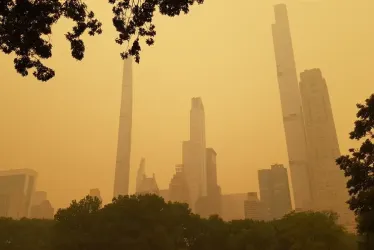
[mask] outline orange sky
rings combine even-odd
[[[155,172],[160,188],[166,188],[174,171],[174,165],[181,162],[181,142],[189,138],[189,119],[190,97],[201,96],[205,105],[207,146],[215,148],[218,154],[218,170],[219,180],[223,193],[257,191],[257,170],[276,162],[288,165],[282,121],[270,25],[274,21],[272,5],[280,2],[269,0],[206,0],[206,4],[193,8],[189,15],[175,18],[157,17],[157,29],[156,46],[143,49],[141,63],[134,70],[134,99],[132,172],[131,189],[135,186],[135,173],[142,156],[146,157],[148,174]],[[69,23],[63,20],[54,28],[53,41],[53,59],[47,62],[57,71],[56,78],[46,83],[37,82],[33,77],[21,78],[13,68],[13,57],[0,54],[1,69],[0,74],[0,168],[32,168],[39,172],[38,189],[47,191],[55,207],[66,206],[71,199],[77,199],[88,193],[89,188],[100,188],[105,201],[109,201],[112,194],[117,138],[122,66],[119,55],[120,47],[114,43],[115,31],[111,24],[111,6],[106,2],[89,0],[90,4],[104,24],[104,34],[98,37],[86,39],[86,56],[83,62],[77,62],[70,57],[69,44],[63,39]],[[347,136],[352,127],[356,112],[355,103],[361,102],[374,91],[372,67],[374,52],[373,10],[374,4],[373,0],[338,0],[292,1],[284,1],[288,6],[298,72],[308,68],[321,67],[329,88],[341,151],[345,152],[352,145]]]

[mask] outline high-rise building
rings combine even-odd
[[[256,192],[249,192],[247,196],[247,200],[244,201],[244,207],[245,219],[258,220],[264,220],[264,213],[263,206],[258,197]]]
[[[143,179],[145,175],[145,158],[142,158],[137,172],[136,187],[136,192],[139,192],[140,191],[140,187]]]
[[[50,219],[50,220],[54,218],[54,209],[51,204],[49,200],[45,200],[40,203],[40,204],[32,206],[31,209],[30,217],[34,219]]]
[[[29,169],[18,169],[16,170],[0,171],[0,217],[10,217],[16,219],[28,217],[30,210],[32,200],[32,196],[34,192],[37,177],[37,173],[33,170]]]
[[[102,199],[100,190],[97,188],[93,189],[90,189],[89,195],[92,197],[95,197],[99,199],[101,203],[102,201]]]
[[[279,164],[275,164],[271,166],[271,169],[264,169],[258,171],[260,194],[260,198],[264,208],[264,213],[265,219],[279,219],[292,210],[289,184],[288,179],[287,169],[283,165]]]
[[[148,177],[144,176],[140,185],[139,190],[136,194],[154,194],[159,195],[159,189],[156,180],[155,175],[154,173],[152,177]]]
[[[117,152],[115,173],[114,188],[114,197],[121,195],[128,195],[129,191],[129,179],[130,167],[131,145],[132,121],[133,92],[132,87],[132,59],[130,58],[124,61],[124,67],[122,87],[122,91],[120,113],[119,124],[118,137]]]
[[[47,200],[47,192],[43,191],[35,191],[32,196],[32,199],[31,206],[38,205],[39,205],[45,200]]]
[[[189,199],[189,190],[184,171],[184,168],[182,164],[178,164],[177,166],[176,164],[176,172],[170,182],[169,187],[169,197],[170,201],[175,202],[185,203],[189,204],[190,203]]]
[[[183,142],[182,158],[184,169],[189,189],[190,199],[190,206],[194,211],[196,201],[202,196],[206,196],[207,194],[206,158],[205,123],[205,113],[203,104],[201,98],[192,98],[191,102],[190,119],[190,140]]]
[[[295,203],[295,208],[308,208],[311,203],[310,185],[309,181],[308,172],[306,141],[301,101],[293,49],[288,17],[286,5],[281,4],[274,6],[275,18],[276,23],[272,25],[272,30],[277,72],[283,118],[289,162]]]
[[[240,220],[245,218],[245,215],[243,207],[244,202],[247,198],[247,193],[238,193],[236,194],[230,194],[222,195],[222,210],[221,215],[223,220],[227,221],[236,220]]]
[[[217,154],[213,148],[206,148],[206,167],[207,189],[207,196],[201,196],[198,200],[196,206],[196,212],[202,216],[207,217],[211,215],[221,215],[221,190],[218,185],[217,178],[217,167],[216,160]]]
[[[346,188],[346,179],[343,173],[336,164],[335,160],[340,156],[340,152],[328,90],[325,79],[323,77],[320,69],[306,70],[300,74],[300,85],[304,114],[310,164],[311,191],[313,202],[313,209],[318,210],[332,210],[339,213],[341,222],[346,226],[350,226],[349,224],[354,223],[353,213],[348,208],[346,202],[348,199],[348,192]]]

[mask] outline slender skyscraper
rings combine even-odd
[[[274,6],[276,22],[272,26],[273,39],[280,95],[283,117],[283,121],[286,139],[291,176],[295,202],[295,208],[300,209],[307,209],[310,205],[311,200],[310,191],[310,186],[308,174],[306,142],[304,124],[299,89],[291,37],[288,18],[286,5],[282,4]]]
[[[350,227],[354,226],[354,217],[352,212],[348,208],[346,202],[349,198],[344,173],[340,170],[335,161],[340,155],[340,151],[335,127],[328,89],[320,69],[305,70],[300,75],[301,80],[300,83],[301,94],[304,111],[305,124],[310,165],[310,175],[311,191],[313,202],[313,209],[318,210],[332,210],[336,212],[340,215],[340,222],[344,225]]]
[[[130,156],[131,154],[131,142],[132,120],[133,93],[132,88],[132,59],[130,58],[124,61],[124,66],[122,88],[122,92],[119,123],[118,138],[117,153],[115,173],[114,190],[114,197],[117,197],[119,195],[128,195],[129,189]]]
[[[204,107],[201,98],[192,98],[191,102],[190,119],[190,140],[183,142],[183,148],[182,159],[189,189],[190,199],[190,207],[194,209],[196,201],[202,196],[206,196],[207,194],[206,160],[205,124],[205,116]]]

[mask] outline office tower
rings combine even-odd
[[[288,179],[287,169],[281,164],[275,164],[271,166],[271,169],[263,169],[258,171],[259,186],[260,192],[260,198],[262,203],[264,207],[264,220],[273,219],[279,219],[292,210],[289,184]]]
[[[205,116],[204,107],[201,98],[192,98],[191,102],[190,119],[190,140],[183,143],[183,148],[182,159],[189,189],[190,197],[190,206],[194,209],[195,204],[199,197],[207,195],[207,186],[205,156],[206,147],[205,136]]]
[[[244,202],[244,207],[245,219],[258,220],[264,220],[264,212],[263,207],[260,201],[257,196],[257,193],[255,192],[250,192],[247,194],[247,198]]]
[[[159,189],[156,180],[155,175],[154,173],[152,177],[146,177],[145,175],[139,187],[139,191],[136,194],[140,195],[145,194],[154,194],[159,195]]]
[[[37,177],[37,173],[33,170],[29,169],[18,169],[16,170],[0,171],[0,217],[10,217],[14,219],[18,219],[23,217],[27,217],[29,214],[32,198],[35,189],[35,185]]]
[[[221,215],[221,190],[217,183],[217,171],[216,160],[217,154],[213,148],[206,148],[206,166],[207,188],[207,196],[201,196],[198,200],[196,206],[196,212],[204,217],[208,217],[211,215]]]
[[[51,204],[50,201],[46,200],[45,200],[40,203],[40,204],[32,206],[31,208],[30,217],[34,219],[50,219],[50,220],[54,219],[54,209]]]
[[[335,160],[340,156],[340,151],[334,122],[330,99],[327,86],[320,69],[312,69],[304,71],[300,75],[301,80],[300,83],[301,94],[304,112],[305,124],[310,163],[311,192],[313,200],[313,208],[316,210],[332,210],[338,212],[343,224],[349,226],[348,224],[353,223],[353,214],[348,208],[346,202],[349,198],[346,186],[347,181],[343,173],[336,164]]]
[[[138,169],[136,183],[136,192],[139,192],[140,188],[140,186],[145,175],[145,158],[142,158]]]
[[[45,200],[47,200],[47,192],[43,191],[35,191],[32,196],[32,199],[31,206],[38,205],[39,205]]]
[[[124,67],[122,87],[121,103],[120,112],[119,124],[118,137],[117,152],[115,172],[114,189],[114,197],[121,195],[128,195],[129,191],[129,179],[130,167],[131,145],[132,117],[133,94],[132,91],[132,59],[130,58],[124,61]]]
[[[279,87],[284,127],[291,175],[295,202],[295,207],[306,209],[310,206],[311,199],[308,173],[307,156],[305,133],[300,94],[295,63],[288,17],[286,5],[280,4],[274,7],[275,17],[276,22],[272,26],[273,40],[275,55],[277,70],[277,75]]]
[[[90,189],[89,195],[92,197],[95,197],[99,199],[101,203],[102,201],[102,199],[100,190],[97,188],[93,189]]]
[[[222,219],[226,221],[237,220],[241,220],[245,218],[245,215],[243,207],[244,202],[247,198],[247,193],[239,193],[235,194],[230,194],[222,195],[222,209],[221,216],[222,214]]]
[[[264,209],[264,220],[271,220],[273,217],[271,211],[272,205],[273,189],[272,180],[271,169],[262,169],[258,171],[258,177],[259,185],[260,199],[263,205]]]
[[[185,203],[189,204],[190,203],[189,198],[189,190],[185,175],[184,168],[182,164],[178,164],[180,165],[176,165],[176,172],[170,182],[169,187],[169,197],[170,201],[175,202]]]

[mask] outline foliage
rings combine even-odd
[[[346,177],[348,177],[347,187],[349,191],[350,197],[348,203],[350,207],[358,216],[358,232],[364,234],[374,234],[374,141],[374,93],[365,102],[365,104],[357,104],[358,111],[356,115],[357,119],[354,125],[354,129],[350,134],[350,139],[359,141],[362,143],[359,149],[349,149],[350,155],[343,155],[336,160],[337,163],[344,172]]]
[[[9,250],[98,250],[105,249],[109,250],[126,249],[149,250],[179,250],[183,249],[198,250],[356,250],[356,237],[346,233],[341,227],[336,224],[337,215],[330,213],[292,213],[279,220],[269,222],[245,220],[226,222],[217,216],[212,216],[208,219],[204,219],[192,213],[186,204],[174,203],[165,203],[163,199],[154,195],[142,195],[140,196],[126,196],[115,199],[109,204],[101,208],[99,200],[89,196],[79,201],[73,201],[69,207],[58,211],[54,221],[32,220],[25,219],[18,221],[7,219],[0,219],[0,249]]]
[[[0,0],[0,49],[7,54],[15,53],[14,64],[17,72],[26,77],[30,69],[34,70],[33,74],[38,80],[46,81],[55,76],[54,70],[44,65],[41,60],[51,58],[53,45],[51,38],[53,24],[57,23],[62,17],[73,21],[74,25],[71,30],[65,34],[66,38],[70,43],[72,56],[78,60],[83,60],[85,49],[82,35],[87,33],[91,36],[102,34],[102,24],[95,16],[94,12],[90,11],[83,0]],[[109,4],[113,5],[113,23],[119,36],[114,40],[119,44],[128,43],[125,51],[121,53],[122,58],[127,58],[130,54],[139,63],[141,49],[140,38],[144,37],[147,45],[153,45],[156,33],[153,19],[156,12],[173,17],[182,13],[188,13],[190,6],[196,2],[200,4],[205,0],[109,0]]]

